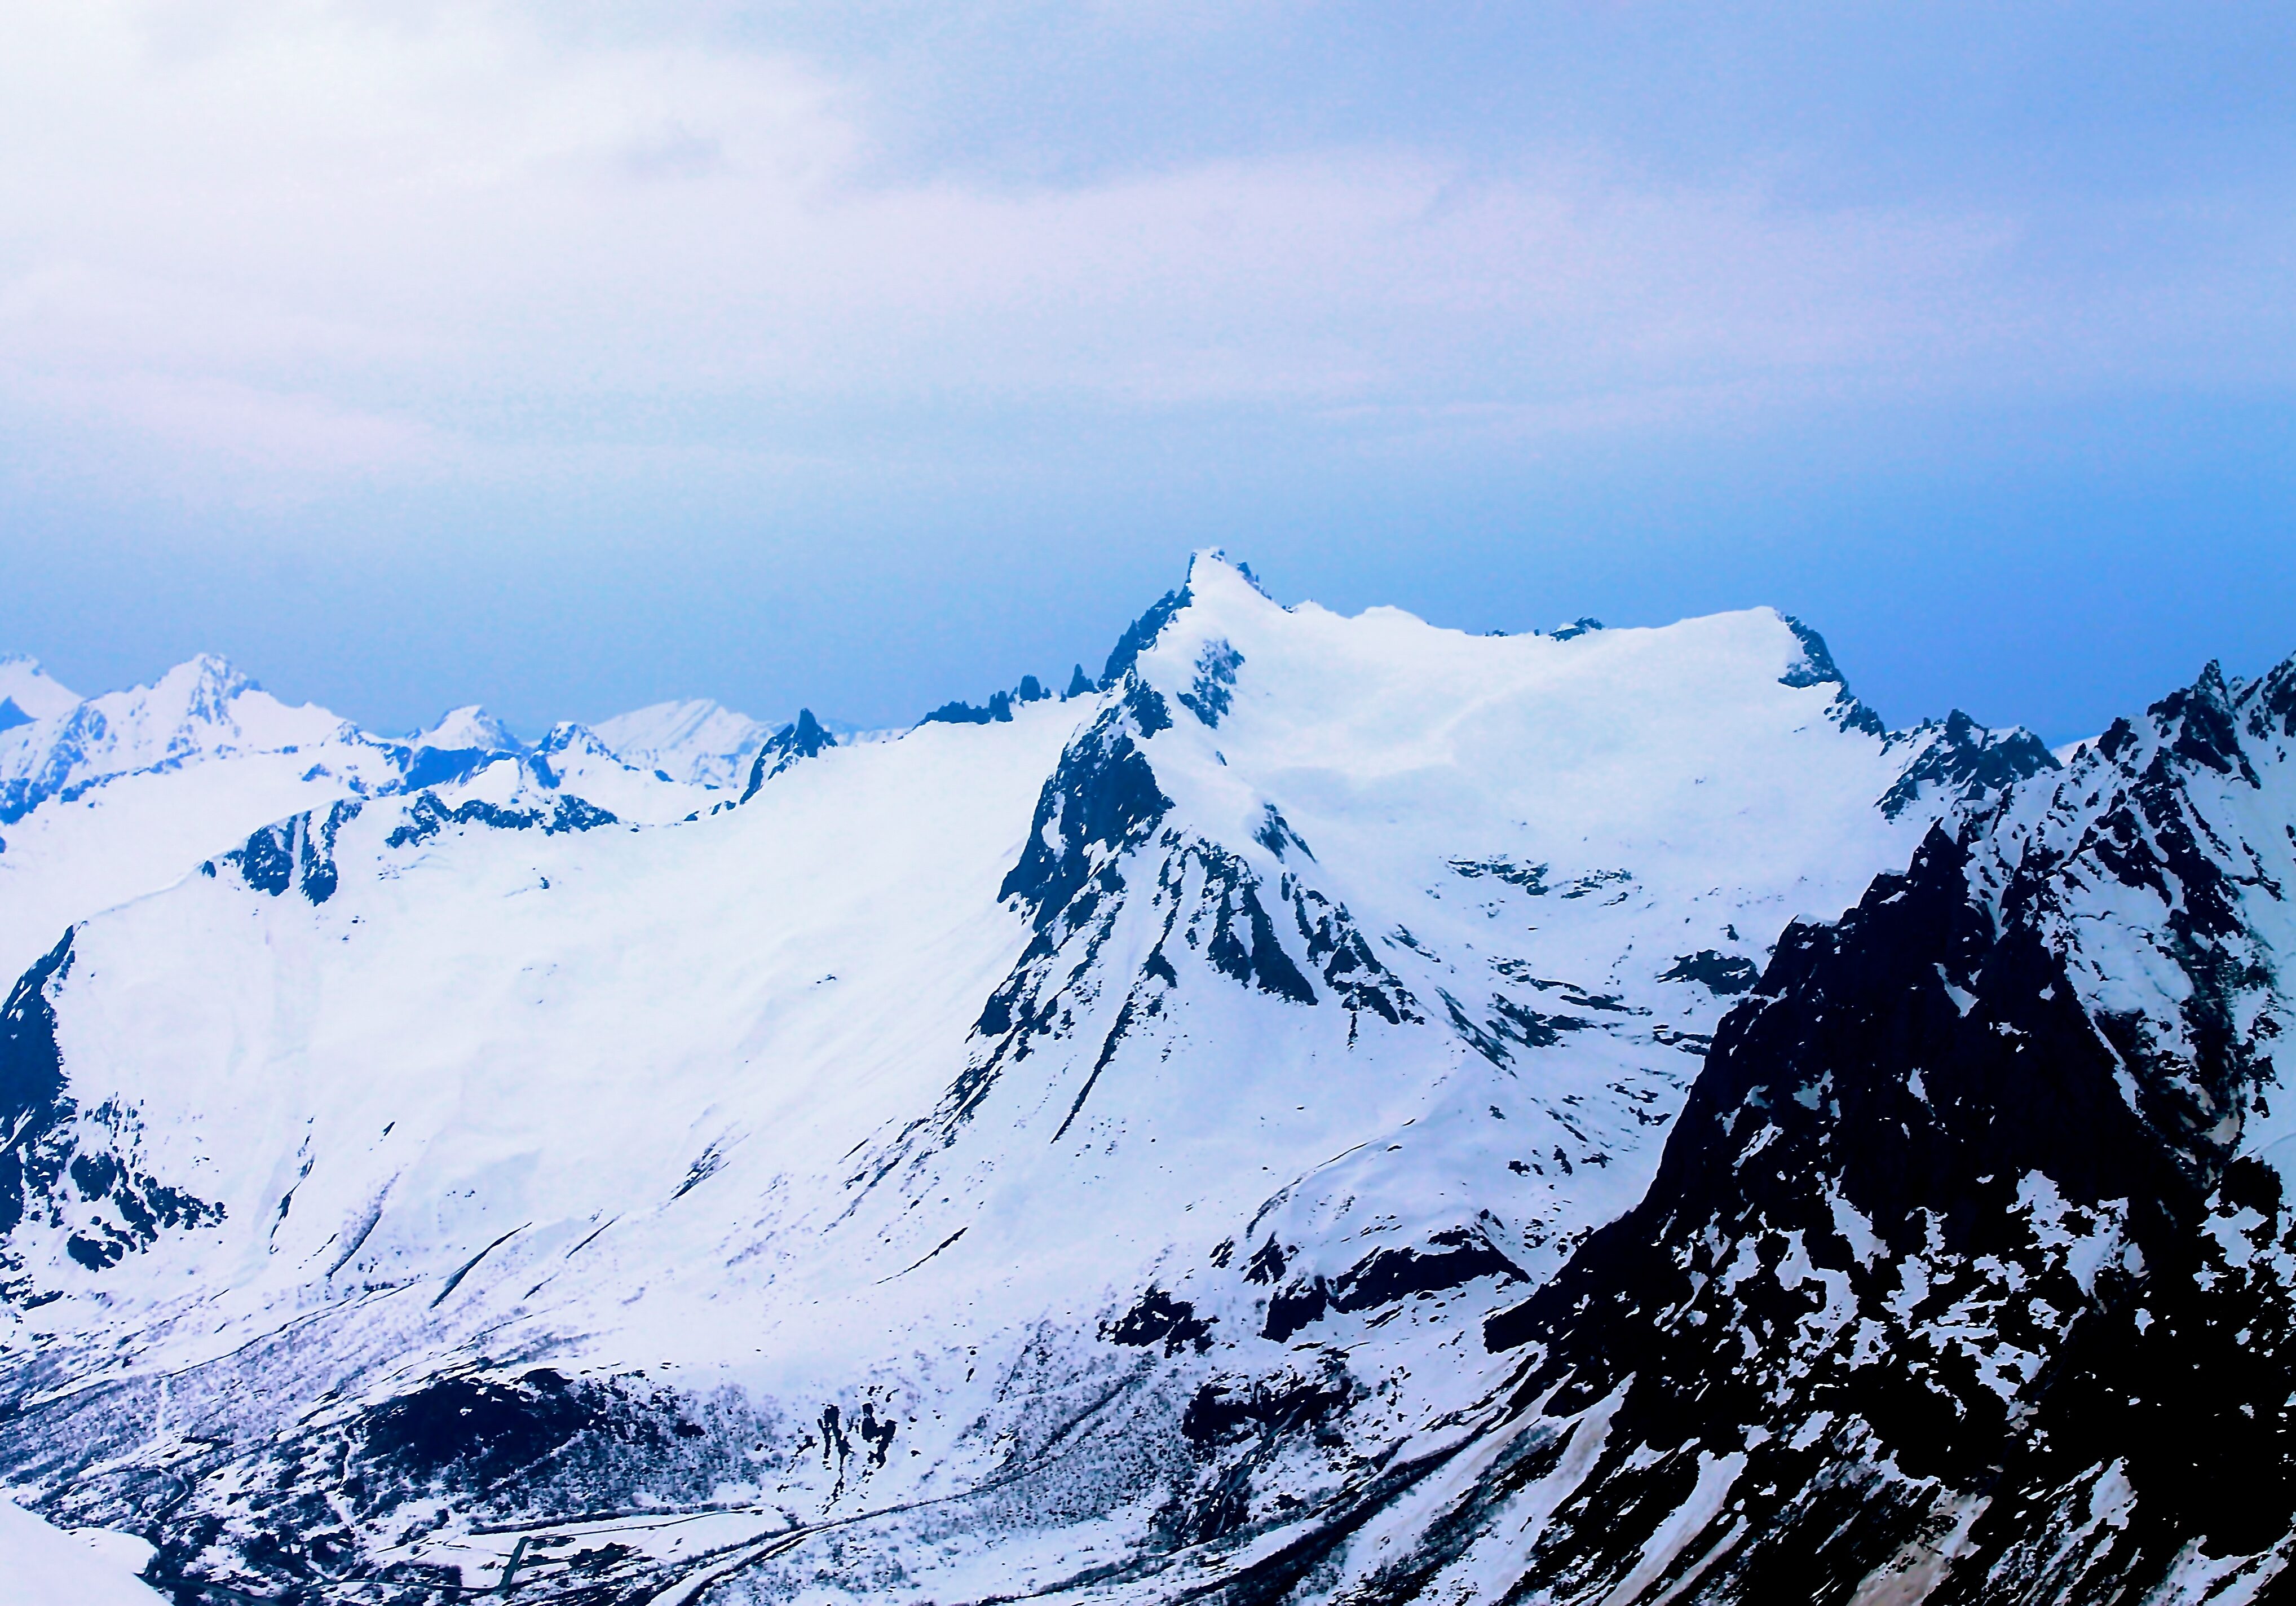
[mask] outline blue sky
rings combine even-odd
[[[1285,600],[1398,604],[1461,627],[1522,629],[1589,613],[1624,625],[1767,601],[1824,630],[1857,688],[1898,723],[1956,706],[2069,740],[2186,680],[2210,657],[2251,674],[2296,649],[2295,14],[2277,7],[1157,4],[522,5],[0,4],[0,639],[88,690],[146,677],[196,649],[223,651],[277,691],[392,729],[475,698],[526,729],[677,695],[883,723],[1098,655],[1203,544],[1247,557]]]

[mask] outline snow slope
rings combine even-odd
[[[73,1519],[143,1509],[110,1468],[168,1469],[175,1577],[274,1589],[316,1557],[366,1590],[504,1583],[779,1598],[824,1574],[847,1592],[940,1600],[1227,1567],[1441,1441],[1513,1362],[1483,1353],[1483,1318],[1556,1275],[1587,1234],[1642,1200],[1714,1032],[1796,916],[1830,917],[1923,838],[2054,763],[2033,742],[1952,722],[1893,738],[1849,693],[1814,635],[1765,610],[1649,629],[1472,638],[1389,610],[1281,609],[1226,562],[1206,556],[1111,655],[1098,694],[798,756],[738,806],[649,828],[503,761],[452,790],[338,800],[261,831],[171,889],[84,922],[25,978],[7,1008],[12,1176],[0,1176],[8,1422],[0,1461]]]
[[[666,779],[660,771],[634,764],[610,748],[594,731],[572,722],[561,722],[527,756],[524,766],[530,777],[544,787],[580,797],[629,822],[665,823],[725,804],[728,799],[712,789],[697,783]]]
[[[5,1598],[14,1606],[160,1606],[161,1598],[136,1576],[149,1560],[152,1546],[131,1536],[97,1529],[62,1532],[12,1502],[0,1497],[0,1577],[7,1579]]]

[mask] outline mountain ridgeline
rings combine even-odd
[[[53,708],[0,735],[29,835],[78,907],[27,955],[0,1017],[0,1473],[55,1523],[132,1529],[158,1547],[146,1577],[179,1602],[2018,1602],[2274,1600],[2296,1544],[2296,1204],[2284,1184],[2296,1101],[2276,1080],[2296,941],[2296,668],[2195,683],[2069,750],[1954,714],[1894,733],[1854,694],[1816,631],[1765,610],[1640,629],[1472,638],[1398,613],[1283,606],[1210,553],[1086,675],[948,705],[897,740],[840,740],[808,711],[775,731],[687,703],[519,746],[468,710],[379,759],[341,733],[144,756],[102,790],[124,833],[175,798],[217,823],[286,796],[151,886],[74,881],[53,775],[5,745],[79,716]]]

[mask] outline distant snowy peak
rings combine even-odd
[[[406,742],[411,748],[517,754],[526,751],[526,746],[498,719],[478,704],[459,707],[443,715],[431,727],[411,733]]]
[[[81,698],[45,673],[37,660],[21,654],[0,655],[0,733],[42,719],[62,715],[78,703]]]
[[[771,733],[771,726],[709,699],[657,703],[602,721],[593,727],[601,740],[625,761],[678,782],[722,789],[739,784],[748,773],[753,758]]]
[[[554,757],[610,759],[627,765],[628,761],[612,749],[593,728],[573,721],[560,721],[531,750],[532,753],[545,759]]]
[[[198,657],[149,685],[67,705],[62,712],[0,733],[0,976],[19,973],[74,922],[173,884],[191,869],[280,820],[397,794],[420,797],[442,788],[450,810],[463,807],[455,788],[528,785],[631,824],[670,824],[727,799],[625,762],[584,726],[562,724],[530,750],[480,708],[460,708],[407,740],[386,740],[317,708],[284,706],[217,657]]]
[[[116,776],[250,752],[281,752],[356,736],[355,729],[323,708],[283,705],[219,657],[203,654],[174,668],[152,684],[71,704],[63,711],[18,727],[0,747],[0,822],[18,819],[47,798]]]
[[[261,690],[255,682],[218,655],[201,653],[170,670],[156,684],[162,706],[179,709],[181,725],[187,726],[196,722],[223,724],[230,722],[229,706],[243,692]]]
[[[476,774],[501,758],[523,758],[529,750],[498,720],[479,705],[469,705],[448,711],[430,727],[410,733],[400,750],[403,765],[402,788],[411,791],[453,783]]]

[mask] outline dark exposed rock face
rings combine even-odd
[[[55,1039],[56,1020],[47,990],[70,971],[73,935],[68,930],[48,955],[15,983],[0,1014],[0,1125],[11,1135],[0,1155],[0,1234],[12,1232],[23,1217],[27,1200],[27,1160],[41,1136],[58,1121],[64,1085],[62,1059]]]
[[[1726,955],[1717,950],[1702,949],[1693,955],[1678,955],[1673,966],[1660,978],[1663,980],[1694,982],[1718,995],[1730,996],[1750,991],[1759,976],[1759,968],[1743,956]]]
[[[1201,651],[1193,683],[1189,692],[1179,694],[1177,701],[1195,714],[1209,727],[1216,727],[1231,708],[1238,670],[1243,663],[1242,655],[1225,640],[1207,643]]]
[[[343,800],[323,809],[300,814],[255,832],[242,848],[226,855],[218,862],[236,867],[250,888],[277,897],[294,888],[315,905],[325,903],[340,884],[333,850],[340,829],[360,814],[361,804]],[[429,802],[434,807],[422,818],[432,833],[450,817],[429,793],[417,802]],[[463,807],[496,815],[504,812],[475,802]],[[411,835],[409,841],[426,839]]]
[[[1013,694],[1000,691],[991,694],[986,706],[977,706],[955,699],[937,708],[923,717],[919,725],[937,724],[980,725],[1011,722]]]
[[[1106,713],[1063,752],[1059,766],[1040,793],[1026,848],[998,889],[999,899],[1020,899],[1040,931],[1072,904],[1096,875],[1113,875],[1112,860],[1126,849],[1146,840],[1170,807],[1139,743],[1165,720],[1139,718],[1135,703],[1129,702]],[[1110,884],[1111,891],[1121,888],[1119,877]]]
[[[1166,626],[1188,605],[1192,594],[1186,586],[1168,593],[1128,627],[1111,651],[1103,670],[1099,684],[1103,687],[1112,686],[1128,673],[1141,654],[1153,645]]]
[[[804,760],[816,758],[823,752],[836,746],[835,737],[821,726],[809,709],[802,709],[798,720],[779,729],[762,747],[752,764],[750,774],[740,801],[748,802],[767,781]]]
[[[450,827],[481,827],[498,830],[538,830],[545,835],[591,830],[618,823],[616,815],[578,797],[562,795],[551,799],[546,806],[497,806],[473,798],[450,808],[432,792],[423,792],[407,808],[406,819],[389,834],[386,843],[394,849],[430,840]]]
[[[2120,1098],[2114,1056],[2035,933],[2013,928],[1997,938],[1968,894],[1965,850],[1936,834],[1906,876],[1883,879],[1838,927],[1790,930],[1755,999],[1726,1022],[1644,1204],[1597,1234],[1556,1281],[1487,1324],[1490,1348],[1533,1351],[1515,1398],[1555,1417],[1580,1416],[1621,1390],[1580,1509],[1556,1519],[1534,1556],[1532,1576],[1570,1594],[1626,1577],[1660,1518],[1687,1501],[1703,1467],[1740,1456],[1730,1509],[1717,1506],[1679,1558],[1685,1570],[1735,1528],[1747,1530],[1709,1573],[1751,1598],[1841,1598],[1948,1516],[1950,1499],[1910,1479],[1978,1495],[2027,1441],[2053,1360],[2077,1323],[2128,1293],[2129,1248],[2152,1264],[2191,1233],[2202,1203],[2169,1147]]]
[[[1332,1282],[1320,1276],[1290,1284],[1269,1298],[1263,1336],[1283,1343],[1332,1311],[1351,1312],[1375,1309],[1407,1297],[1454,1289],[1486,1276],[1505,1284],[1525,1281],[1524,1274],[1481,1233],[1463,1226],[1432,1233],[1426,1248],[1406,1246],[1374,1250]],[[1281,1255],[1273,1257],[1280,1275]]]

